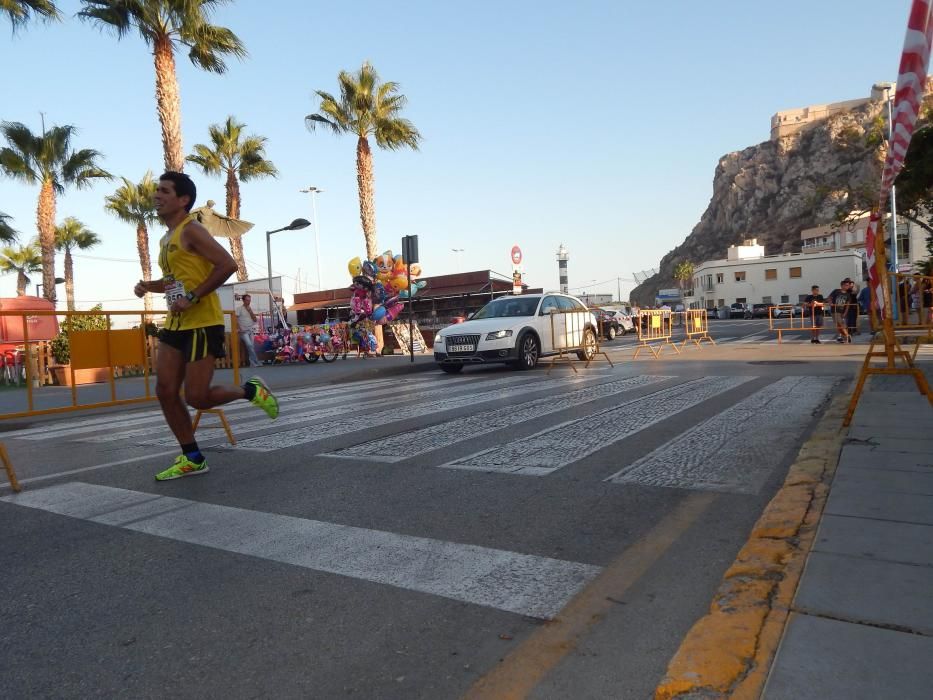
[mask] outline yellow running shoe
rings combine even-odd
[[[193,475],[202,474],[209,471],[206,459],[199,464],[188,459],[186,455],[182,454],[176,458],[172,466],[154,476],[157,481],[172,480]]]
[[[255,393],[250,402],[259,407],[272,419],[277,418],[279,411],[279,407],[277,399],[272,393],[263,380],[259,377],[254,376],[246,382],[255,387]]]

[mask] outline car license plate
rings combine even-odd
[[[453,352],[457,353],[464,352],[475,352],[475,345],[451,345],[448,349],[449,352]]]

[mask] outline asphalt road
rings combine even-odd
[[[525,696],[540,698],[648,698],[685,632],[706,609],[713,592],[827,400],[852,377],[864,350],[773,343],[761,321],[715,321],[716,346],[632,362],[629,337],[605,345],[616,366],[601,361],[576,375],[567,367],[523,373],[491,366],[448,376],[436,371],[320,383],[282,390],[282,414],[274,423],[245,402],[226,411],[239,444],[231,448],[213,417],[198,432],[212,469],[209,474],[160,484],[152,479],[177,453],[155,407],[16,422],[1,434],[26,488],[17,496],[0,487],[0,610],[4,697],[435,698]]]

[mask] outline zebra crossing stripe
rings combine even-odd
[[[589,387],[580,388],[557,396],[549,396],[529,401],[518,406],[507,406],[461,417],[423,428],[365,442],[327,454],[332,457],[353,458],[394,463],[466,440],[470,440],[498,430],[645,386],[674,378],[670,376],[639,375]]]
[[[21,506],[177,541],[401,588],[542,619],[552,619],[586,583],[601,573],[598,566],[495,549],[249,510],[103,486],[72,482],[0,499]]]
[[[289,448],[304,444],[410,419],[433,415],[441,412],[473,406],[479,403],[503,400],[566,385],[581,384],[588,380],[583,378],[561,377],[561,378],[541,380],[529,385],[526,378],[522,386],[498,389],[444,398],[439,400],[389,408],[379,411],[369,411],[367,406],[352,406],[343,413],[356,415],[366,408],[365,421],[352,420],[345,418],[317,423],[290,430],[280,431],[238,441],[235,449],[266,451]],[[415,396],[407,395],[404,400],[409,401]],[[518,377],[519,382],[524,378]]]
[[[736,377],[712,376],[691,381],[641,397],[578,419],[572,420],[521,439],[496,446],[439,466],[446,468],[508,473],[532,476],[544,476],[685,410],[750,381],[756,377]]]
[[[616,484],[630,483],[653,486],[752,494],[759,492],[769,476],[791,449],[797,450],[800,436],[813,419],[814,413],[826,399],[838,381],[838,377],[789,376],[765,387],[726,410],[690,429],[606,480]]]
[[[137,411],[121,413],[119,417],[112,415],[90,417],[73,420],[66,420],[47,424],[40,427],[28,428],[3,432],[4,439],[42,440],[109,429],[116,423],[122,426],[138,425],[157,419],[161,420],[162,414],[160,408],[155,410]],[[274,392],[282,404],[320,395],[321,389],[326,390],[328,396],[334,396],[367,391],[371,389],[377,390],[387,385],[397,386],[398,382],[394,379],[379,379],[347,384],[339,387],[321,386]],[[251,408],[249,403],[227,405],[223,408],[227,414]],[[417,384],[434,381],[433,377],[405,380]],[[469,378],[450,378],[456,381],[463,381]]]
[[[458,386],[475,382],[469,378],[459,378],[452,381],[441,381],[413,392],[406,388],[403,392],[396,386],[373,392],[367,391],[357,399],[346,395],[340,396],[329,393],[316,395],[286,407],[284,415],[280,412],[279,418],[271,426],[264,420],[257,421],[254,406],[244,402],[237,407],[241,409],[251,409],[248,414],[238,413],[231,421],[232,428],[238,433],[265,432],[285,426],[299,424],[318,419],[338,416],[358,412],[361,407],[374,408],[397,405],[400,400],[421,400],[469,386]],[[163,432],[157,438],[151,438],[153,431],[151,427],[113,432],[81,438],[82,442],[104,443],[131,440],[142,437],[136,444],[147,446],[174,444],[174,440]],[[497,380],[496,386],[527,383],[527,379],[518,376]],[[222,435],[222,428],[206,427],[197,431],[202,439],[213,434]],[[230,415],[224,407],[229,420]]]

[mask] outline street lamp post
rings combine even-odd
[[[458,274],[461,270],[460,259],[460,254],[465,250],[462,248],[452,248],[451,250],[456,253],[457,267]]]
[[[316,209],[316,194],[325,191],[315,186],[309,186],[308,188],[300,191],[302,193],[310,193],[312,201],[312,214],[315,248],[317,283],[318,291],[322,290],[322,281],[319,244],[319,234],[318,219]]]
[[[270,297],[270,311],[274,312],[278,311],[271,285],[272,270],[271,261],[271,235],[281,231],[302,229],[312,225],[306,219],[298,218],[286,226],[266,232],[267,262],[267,281]]]
[[[36,283],[36,296],[41,298],[41,291],[43,287],[43,283]],[[59,285],[65,282],[66,280],[60,277],[55,277],[54,280],[55,285]]]

